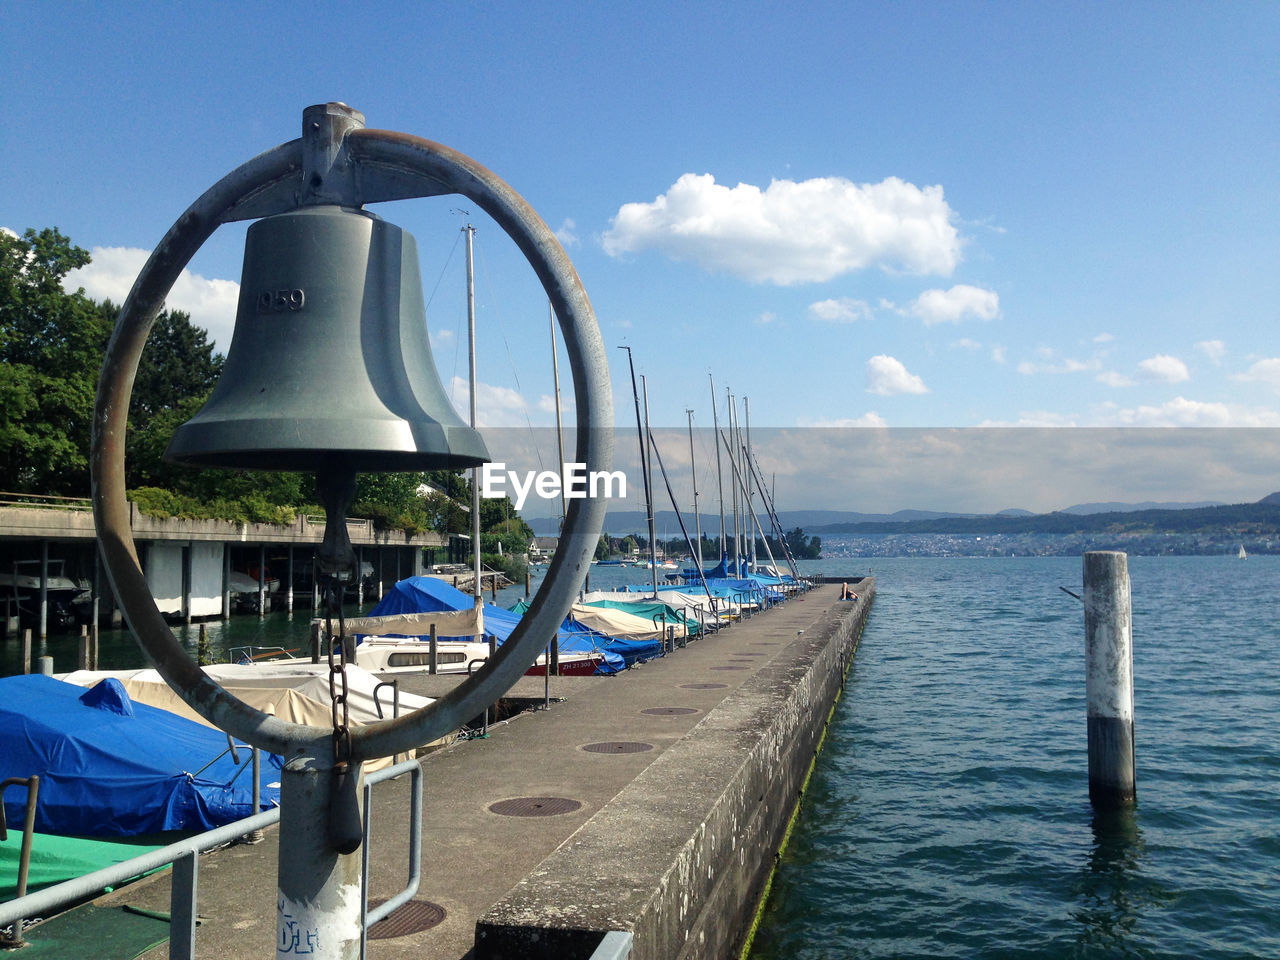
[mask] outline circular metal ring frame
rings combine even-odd
[[[149,258],[122,308],[107,349],[96,399],[91,457],[94,515],[104,564],[126,620],[163,677],[187,703],[216,726],[257,747],[285,757],[331,754],[332,730],[284,721],[246,705],[205,675],[188,656],[158,610],[137,558],[125,489],[124,454],[130,396],[143,346],[172,286],[191,258],[221,223],[301,207],[302,140],[295,140],[266,152],[231,172],[202,195],[174,224]],[[350,162],[402,184],[414,182],[419,189],[395,194],[398,198],[460,193],[476,203],[504,229],[533,266],[559,318],[572,370],[577,417],[576,459],[590,471],[608,471],[612,465],[612,406],[606,354],[594,313],[574,268],[558,240],[522,197],[484,166],[439,143],[396,132],[360,128],[345,135]],[[574,499],[569,506],[559,545],[546,577],[516,630],[483,669],[431,705],[401,717],[354,728],[351,741],[351,759],[366,760],[405,752],[450,733],[505,693],[549,643],[581,586],[603,525],[604,502],[596,499]]]

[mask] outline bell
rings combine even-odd
[[[260,220],[249,227],[235,329],[222,374],[205,407],[176,432],[165,454],[166,460],[202,466],[329,473],[408,471],[470,468],[490,459],[484,440],[457,415],[445,394],[429,346],[416,242],[411,234],[364,210],[319,204]]]

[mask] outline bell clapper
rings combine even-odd
[[[347,514],[355,495],[356,471],[344,460],[326,460],[317,471],[316,476],[318,497],[326,513],[326,523],[322,543],[316,554],[317,574],[325,580],[343,583],[350,582],[355,579],[357,558],[349,537],[347,526]]]

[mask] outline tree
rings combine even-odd
[[[0,231],[0,417],[0,488],[13,491],[84,496],[89,492],[88,459],[96,381],[111,326],[93,302],[80,291],[68,295],[61,285],[68,272],[89,263],[89,253],[73,244],[54,227],[37,232],[29,228],[21,238]]]
[[[784,534],[784,540],[792,556],[797,559],[816,559],[821,557],[821,540],[818,536],[806,537],[803,530],[798,527]]]
[[[166,463],[162,457],[175,431],[198,412],[208,398],[223,370],[224,358],[215,352],[206,330],[191,323],[189,313],[170,309],[157,317],[141,357],[130,399],[129,433],[126,442],[126,480],[130,487],[162,486],[195,496],[212,489],[223,493],[222,481],[228,472]],[[113,323],[120,310],[109,299],[98,306],[103,315]],[[286,483],[286,489],[302,488],[303,484],[296,480]],[[274,484],[252,477],[258,489]]]
[[[214,353],[214,345],[208,341],[208,331],[193,324],[188,313],[169,309],[158,316],[150,332],[135,379],[130,402],[130,419],[150,417],[183,404],[193,398],[205,398],[216,384],[224,366],[224,356]],[[120,310],[108,300],[101,303],[100,308],[113,324]]]

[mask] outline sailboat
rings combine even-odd
[[[1247,558],[1247,553],[1243,544],[1241,544],[1237,554],[1237,558],[1242,560]]]

